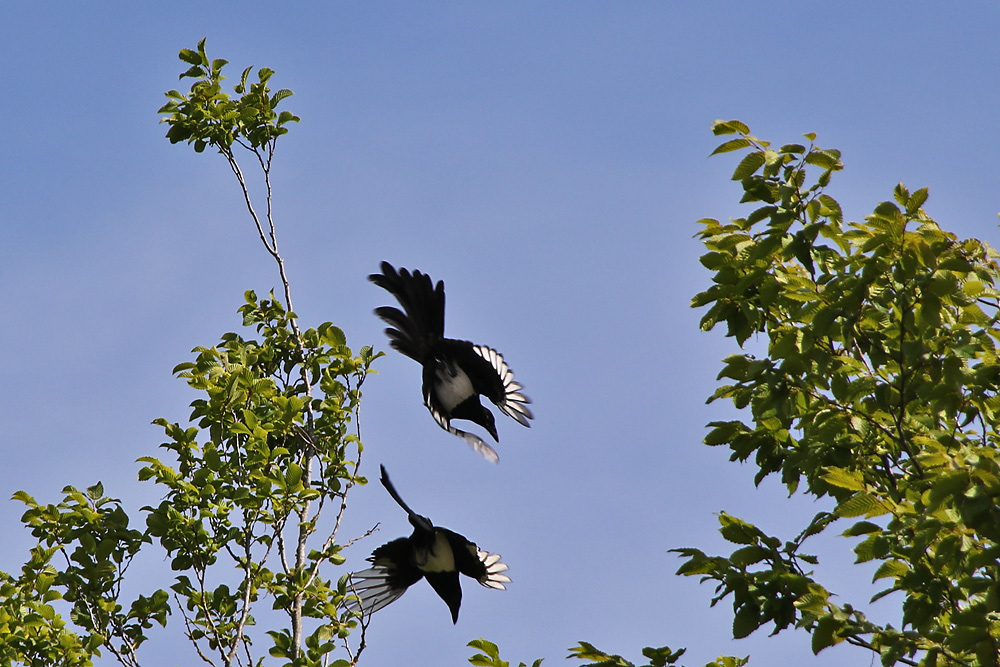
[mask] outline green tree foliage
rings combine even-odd
[[[700,236],[708,251],[700,260],[714,274],[712,286],[692,299],[694,307],[708,307],[701,324],[706,331],[721,323],[741,347],[750,341],[760,354],[743,351],[727,358],[719,377],[728,381],[711,397],[750,411],[746,419],[711,423],[706,444],[730,447],[732,460],[754,462],[757,482],[775,473],[790,491],[832,499],[833,511],[821,512],[792,536],[776,538],[729,514],[719,515],[722,536],[739,547],[729,556],[709,556],[696,549],[677,549],[685,561],[679,572],[718,582],[713,603],[732,596],[735,638],[770,624],[775,633],[794,625],[811,633],[814,652],[843,641],[877,652],[884,665],[996,665],[1000,657],[1000,469],[998,453],[1000,366],[997,355],[1000,270],[996,252],[984,242],[947,233],[923,211],[927,189],[911,192],[902,184],[862,222],[845,222],[838,202],[824,192],[833,174],[842,168],[839,152],[797,143],[774,149],[738,121],[715,123],[715,135],[735,135],[714,152],[747,151],[732,176],[743,185],[743,202],[756,205],[750,215],[724,223],[706,218]],[[887,586],[873,600],[896,592],[901,603],[901,628],[873,623],[854,605],[839,602],[812,574],[816,558],[802,551],[807,540],[839,523],[842,535],[854,539],[857,563],[877,562],[874,580]]]
[[[839,203],[825,191],[834,173],[843,168],[839,151],[817,148],[814,135],[804,135],[810,145],[790,144],[774,149],[738,121],[716,122],[714,134],[729,137],[712,154],[745,151],[733,174],[753,211],[728,223],[702,219],[703,265],[713,273],[711,286],[693,298],[692,307],[707,308],[700,325],[707,331],[722,323],[742,350],[725,359],[718,378],[726,381],[709,400],[729,400],[746,418],[711,423],[705,444],[730,448],[731,459],[756,466],[755,483],[777,474],[788,490],[823,499],[832,507],[784,537],[771,536],[748,522],[724,512],[719,514],[720,534],[737,548],[727,556],[710,556],[695,548],[675,549],[684,562],[677,573],[717,583],[712,605],[730,597],[734,611],[732,636],[741,638],[766,625],[777,633],[795,627],[810,633],[814,653],[843,641],[879,655],[882,665],[985,667],[1000,664],[1000,368],[996,347],[1000,334],[1000,255],[986,243],[946,232],[923,211],[927,189],[911,192],[902,184],[862,222],[845,222]],[[900,627],[869,621],[856,604],[844,602],[814,577],[818,558],[804,550],[808,539],[833,528],[852,543],[857,563],[875,565],[873,583],[884,582],[871,601],[891,596],[900,602]],[[591,667],[633,667],[633,663],[582,642],[570,652]],[[683,651],[645,648],[651,666],[675,664]],[[712,665],[741,666],[747,660],[722,656]]]
[[[490,641],[481,638],[469,642],[468,646],[476,649],[481,652],[472,656],[469,660],[470,663],[478,667],[509,667],[510,663],[500,659],[498,646]],[[531,667],[540,667],[543,659],[537,659],[532,663]],[[517,667],[527,667],[522,661]]]
[[[636,665],[619,655],[608,654],[586,642],[581,642],[576,646],[571,648],[569,658],[589,661],[579,667],[637,667]],[[480,637],[467,645],[481,651],[468,659],[471,664],[480,667],[509,667],[509,663],[500,659],[498,646]],[[675,664],[687,649],[672,650],[668,647],[653,648],[647,647],[642,650],[642,655],[650,661],[638,667],[664,667]],[[705,667],[743,667],[749,659],[725,656],[705,665]],[[533,662],[531,667],[539,667],[544,659],[538,659]],[[518,667],[526,667],[525,663],[521,662]]]
[[[86,667],[105,650],[127,667],[140,665],[139,650],[153,624],[164,626],[173,613],[204,663],[227,666],[264,664],[259,645],[280,665],[345,667],[356,663],[363,649],[366,621],[344,607],[351,593],[346,575],[332,581],[329,569],[344,563],[338,534],[351,488],[366,481],[359,473],[363,448],[358,427],[362,383],[377,355],[367,346],[354,355],[340,329],[328,322],[302,331],[291,308],[291,290],[277,242],[271,207],[270,167],[277,139],[297,117],[273,110],[291,91],[269,92],[270,69],[259,69],[256,83],[248,84],[251,68],[245,69],[232,97],[221,89],[223,60],[208,60],[203,39],[196,50],[182,50],[179,58],[190,66],[181,76],[196,79],[189,93],[167,92],[168,102],[162,109],[171,142],[187,141],[199,153],[210,145],[224,157],[237,178],[260,239],[277,264],[284,292],[284,304],[273,293],[261,300],[250,290],[240,311],[244,327],[256,330],[256,338],[227,332],[216,346],[195,348],[195,358],[173,369],[196,392],[188,426],[158,418],[167,440],[162,446],[174,460],[143,456],[139,479],[157,484],[164,499],[154,507],[144,507],[145,530],[135,529],[120,501],[105,496],[101,483],[82,491],[66,486],[63,502],[44,506],[22,491],[14,495],[28,507],[22,520],[38,540],[19,576],[0,573],[0,665],[24,664]],[[159,590],[126,600],[126,572],[140,550],[159,546],[165,553],[174,576],[170,591]],[[264,217],[258,215],[233,146],[251,153],[263,176]],[[254,612],[264,602],[287,617],[287,624],[258,628]],[[360,638],[353,650],[346,637],[360,625]],[[332,653],[342,646],[349,658],[331,661]]]
[[[195,50],[182,49],[178,58],[191,66],[179,77],[197,79],[187,94],[172,90],[167,92],[168,102],[158,112],[168,115],[165,120],[170,126],[166,137],[173,143],[188,142],[199,153],[211,145],[230,160],[233,145],[237,144],[249,150],[262,150],[264,155],[271,158],[277,138],[288,131],[284,124],[300,119],[289,111],[275,112],[278,103],[294,94],[290,90],[282,89],[272,94],[267,84],[274,72],[268,68],[258,70],[256,83],[249,83],[252,66],[244,70],[234,91],[239,97],[234,99],[223,90],[222,82],[226,77],[221,73],[228,61],[221,59],[209,60],[206,51],[206,40],[202,39]]]
[[[138,665],[136,651],[146,638],[144,633],[154,622],[165,626],[168,611],[165,592],[160,590],[147,597],[140,594],[125,610],[120,601],[122,585],[127,568],[141,547],[150,541],[146,533],[129,528],[129,519],[118,500],[104,497],[102,484],[97,484],[82,492],[72,487],[64,488],[64,500],[57,504],[42,505],[22,490],[13,496],[28,507],[21,520],[38,540],[18,579],[0,572],[0,657],[0,664],[53,665],[75,667],[90,665],[92,656],[104,645],[124,665]],[[53,603],[61,600],[69,605],[72,625],[66,622]]]
[[[174,369],[205,397],[192,402],[191,427],[158,419],[170,441],[162,445],[178,459],[176,468],[152,457],[141,457],[140,480],[151,479],[168,490],[158,506],[146,508],[148,532],[171,557],[171,568],[178,573],[172,587],[188,636],[204,658],[217,652],[220,664],[235,664],[238,654],[251,655],[246,628],[254,624],[252,608],[262,595],[288,616],[288,628],[267,630],[273,641],[270,656],[291,659],[295,665],[319,665],[336,647],[332,640],[346,638],[357,619],[343,607],[348,592],[346,575],[334,583],[321,575],[323,565],[344,563],[336,538],[350,488],[365,481],[358,473],[362,448],[354,417],[360,405],[360,388],[374,356],[368,347],[354,357],[341,330],[329,323],[302,332],[303,359],[288,314],[275,298],[260,300],[250,291],[242,311],[245,325],[255,327],[262,340],[250,340],[228,333],[217,347],[196,349],[197,359]],[[336,516],[323,532],[320,516],[331,503]],[[319,386],[320,396],[310,397],[309,386]],[[305,625],[314,620],[311,633]]]

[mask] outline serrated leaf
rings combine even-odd
[[[712,131],[717,136],[727,134],[741,133],[742,134],[749,134],[749,127],[737,119],[728,121],[716,120],[712,125]]]
[[[849,518],[863,515],[869,518],[885,514],[889,511],[878,499],[870,494],[862,492],[858,492],[837,506],[836,510],[836,514],[841,517]]]
[[[906,206],[907,213],[912,215],[916,213],[925,202],[928,196],[928,188],[924,187],[912,193],[909,198],[908,202]]]
[[[204,64],[200,55],[200,54],[195,51],[188,49],[181,49],[178,57],[182,61],[192,65],[200,65]]]
[[[984,291],[986,286],[980,281],[976,279],[972,279],[965,281],[962,285],[962,291],[968,296],[972,298],[978,297]]]
[[[837,632],[840,628],[840,623],[832,616],[824,616],[818,620],[812,631],[811,648],[814,654],[817,654],[824,649],[836,644],[843,640],[837,636]]]
[[[495,659],[499,657],[499,650],[497,645],[483,638],[479,638],[470,641],[467,646],[478,650]]]
[[[747,138],[738,138],[726,142],[718,146],[710,155],[710,156],[737,150],[751,146],[752,144]]]
[[[38,504],[33,497],[26,492],[22,490],[17,490],[11,497],[12,500],[18,500],[25,504],[34,506]]]
[[[751,176],[765,164],[766,158],[764,151],[756,151],[746,155],[737,166],[733,173],[731,179],[735,181],[743,180]]]
[[[862,480],[862,475],[860,471],[849,471],[842,468],[834,467],[828,467],[822,476],[823,480],[834,486],[854,491],[863,491],[865,486]]]
[[[768,554],[768,550],[756,545],[750,545],[736,550],[730,555],[729,559],[731,564],[740,568],[757,563],[766,558]]]
[[[840,155],[839,151],[833,150],[815,150],[806,155],[805,160],[806,163],[824,168],[830,170],[836,170],[842,167],[839,159]]]
[[[883,578],[897,578],[904,575],[910,571],[909,567],[906,563],[896,560],[889,560],[882,563],[877,569],[872,578],[873,582]]]
[[[102,482],[97,482],[96,484],[91,486],[86,489],[86,493],[89,499],[94,500],[99,500],[103,497],[104,493],[104,488]]]
[[[867,521],[861,521],[856,523],[842,533],[840,535],[847,537],[852,537],[882,532],[882,528],[878,525]]]
[[[786,144],[780,148],[778,152],[785,154],[801,154],[805,152],[806,148],[800,144]]]
[[[721,524],[720,532],[727,541],[738,544],[755,544],[761,539],[761,533],[756,527],[726,513],[720,513],[718,517]]]
[[[297,486],[301,480],[303,469],[298,464],[292,463],[288,463],[284,476],[286,485],[290,488]]]
[[[735,613],[733,622],[732,631],[734,639],[740,639],[749,635],[757,629],[760,625],[761,621],[759,609],[751,604],[744,604]]]
[[[935,479],[930,494],[931,500],[938,501],[947,498],[967,489],[972,480],[967,470],[957,470],[939,475]]]

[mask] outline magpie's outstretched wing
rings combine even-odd
[[[397,270],[387,262],[381,262],[382,274],[370,274],[369,280],[387,291],[396,298],[403,310],[390,306],[376,308],[375,313],[391,327],[385,330],[393,348],[421,363],[426,362],[435,341],[444,336],[444,309],[445,305],[444,284],[440,281],[434,286],[429,276],[418,271],[410,272],[404,268]]]
[[[377,548],[369,559],[373,567],[351,574],[348,589],[358,598],[348,601],[346,608],[352,611],[359,611],[364,615],[369,615],[393,602],[403,595],[409,587],[416,583],[423,577],[423,573],[412,564],[412,553],[413,549],[410,538],[405,537],[396,539]]]
[[[456,569],[462,574],[477,580],[483,586],[499,590],[505,590],[505,583],[510,583],[510,579],[505,573],[509,567],[501,561],[501,556],[483,550],[463,536],[447,529],[439,528],[447,537],[454,556]]]

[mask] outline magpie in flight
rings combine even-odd
[[[508,568],[497,555],[482,550],[463,536],[444,528],[434,526],[431,520],[412,511],[400,497],[391,483],[384,467],[380,466],[382,484],[397,503],[407,512],[410,523],[414,529],[411,536],[396,539],[375,549],[367,560],[373,564],[371,568],[351,574],[350,589],[359,599],[348,602],[347,609],[368,615],[386,606],[403,595],[408,587],[425,578],[450,609],[453,623],[457,623],[462,596],[459,573],[475,579],[485,587],[502,590],[511,579],[504,573]]]
[[[396,269],[387,262],[381,262],[382,273],[369,275],[369,280],[395,296],[403,310],[390,306],[376,308],[374,313],[391,326],[385,330],[393,348],[420,363],[423,367],[422,388],[424,403],[437,423],[445,430],[464,439],[472,448],[494,463],[500,458],[494,449],[477,436],[451,426],[451,419],[465,419],[480,425],[498,442],[498,436],[493,413],[480,402],[480,396],[484,396],[497,406],[500,411],[527,427],[533,416],[527,405],[531,400],[521,393],[522,386],[513,379],[513,373],[499,353],[489,347],[444,337],[445,294],[443,280],[433,284],[431,278],[418,270]]]

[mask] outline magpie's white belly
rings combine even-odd
[[[418,566],[423,572],[453,572],[456,570],[454,556],[451,546],[443,533],[436,532],[433,543],[428,551],[416,554],[416,558]]]
[[[449,366],[445,364],[439,364],[436,370],[436,376],[435,393],[438,400],[444,409],[449,412],[466,400],[475,393],[470,380],[466,373],[458,366]]]

